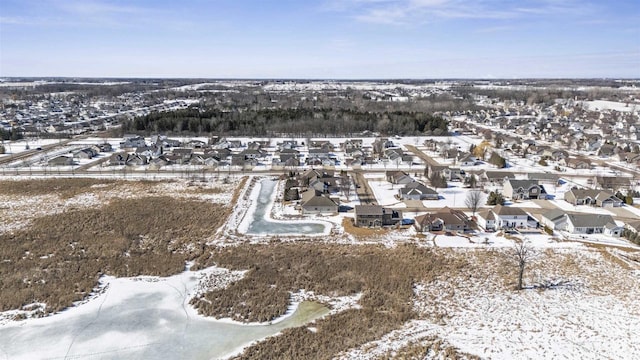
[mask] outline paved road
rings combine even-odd
[[[443,166],[422,151],[416,148],[415,146],[406,144],[405,147],[410,151],[416,156],[420,158],[421,160],[427,164],[434,166]]]
[[[66,139],[54,144],[50,144],[41,146],[40,150],[36,149],[32,149],[28,150],[15,154],[0,158],[0,165],[7,164],[16,161],[29,158],[30,157],[40,153],[44,153],[45,151],[54,149],[58,147],[62,147],[73,141],[77,141],[79,138],[73,138],[71,139]]]
[[[364,177],[362,171],[354,171],[352,172],[357,191],[357,194],[361,204],[367,204],[376,205],[378,204],[374,194],[370,187],[368,182]]]

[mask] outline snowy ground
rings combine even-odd
[[[481,251],[459,250],[458,255],[467,257],[476,270],[461,276],[448,276],[439,281],[417,285],[415,307],[421,314],[420,319],[408,322],[400,329],[385,335],[382,339],[365,344],[344,354],[340,358],[359,359],[376,359],[410,344],[431,344],[434,338],[442,339],[447,346],[452,346],[462,353],[493,359],[553,359],[557,358],[580,359],[636,359],[640,353],[640,344],[635,340],[640,332],[640,305],[635,301],[640,288],[638,268],[619,267],[607,261],[600,251],[582,248],[549,250],[541,253],[525,275],[526,290],[516,291],[511,289],[512,271],[504,280],[495,275],[504,273],[496,264],[489,263]]]

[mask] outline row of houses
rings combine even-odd
[[[85,159],[92,159],[99,155],[100,153],[105,152],[112,152],[112,146],[108,143],[102,143],[100,144],[92,145],[77,149],[68,154],[59,155],[51,158],[47,160],[47,166],[70,166],[75,164],[76,160]]]

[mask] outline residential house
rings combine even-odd
[[[148,157],[147,157],[143,155],[137,154],[133,153],[135,154],[128,154],[127,157],[126,161],[126,165],[133,166],[139,166],[148,164]]]
[[[101,143],[96,145],[98,149],[99,152],[109,152],[113,151],[112,145],[110,143],[104,142],[106,143]]]
[[[404,171],[387,171],[385,174],[387,181],[393,184],[408,184],[416,181]]]
[[[116,153],[110,156],[108,163],[112,166],[117,166],[126,165],[127,155],[126,153],[122,152],[118,153]]]
[[[384,151],[384,155],[383,159],[384,159],[388,160],[391,164],[398,165],[402,163],[403,161],[404,154],[401,148],[394,148],[392,149],[388,149]]]
[[[495,231],[497,228],[497,219],[494,213],[491,209],[482,210],[478,212],[476,217],[478,225],[479,225],[487,231]]]
[[[183,145],[187,148],[196,149],[201,149],[207,147],[207,143],[203,141],[194,139],[188,141]]]
[[[80,149],[73,152],[73,156],[74,158],[85,159],[91,159],[99,154],[98,153],[98,152],[92,148],[91,147],[87,147],[87,148]]]
[[[595,176],[592,181],[592,183],[595,187],[604,189],[612,191],[616,191],[625,188],[629,188],[631,184],[630,179],[625,177],[605,176]]]
[[[445,167],[441,172],[441,173],[445,178],[448,181],[458,181],[462,182],[466,179],[466,175],[465,171],[459,168],[453,168]]]
[[[557,209],[552,209],[542,213],[540,216],[540,221],[541,225],[545,226],[553,230],[563,230],[566,228],[567,218],[565,212],[561,210]]]
[[[559,165],[574,169],[590,169],[591,167],[591,161],[585,158],[564,158],[566,159],[561,159],[558,163],[560,164]]]
[[[415,181],[405,185],[404,187],[398,190],[398,197],[402,200],[438,200],[439,196],[438,192],[430,188],[419,182]]]
[[[278,155],[280,162],[285,162],[290,159],[297,159],[300,157],[300,153],[298,150],[292,149],[283,149],[279,151],[278,151],[277,155]]]
[[[494,208],[484,211],[478,212],[478,224],[488,230],[494,230],[504,228],[517,228],[536,227],[537,223],[530,218],[529,214],[520,208],[500,205],[496,205]]]
[[[149,168],[152,169],[159,169],[164,166],[170,165],[172,163],[171,162],[167,156],[163,154],[159,156],[150,160],[149,161]]]
[[[120,143],[120,148],[123,149],[134,149],[140,147],[145,147],[146,145],[145,139],[141,136],[137,135],[125,135],[124,137],[124,141]]]
[[[601,207],[619,207],[623,205],[622,201],[611,193],[605,190],[583,189],[572,189],[564,193],[564,199],[575,206],[578,205],[589,205]]]
[[[620,236],[622,232],[623,228],[617,225],[614,220],[610,215],[596,214],[567,214],[567,221],[566,230],[573,234],[604,234],[614,236]]]
[[[640,220],[636,220],[638,221],[632,221],[625,224],[625,229],[637,234],[640,233]]]
[[[402,219],[402,212],[399,210],[387,208],[377,205],[355,205],[355,225],[361,227],[376,227],[397,225],[401,223]]]
[[[69,166],[74,164],[73,159],[72,157],[63,155],[62,155],[51,158],[47,161],[47,165],[50,166]]]
[[[372,143],[373,153],[375,154],[382,155],[386,149],[396,146],[394,144],[394,143],[387,138],[378,138]]]
[[[415,219],[414,226],[419,232],[438,231],[455,231],[462,232],[470,230],[470,222],[466,215],[462,211],[451,209],[446,207],[435,213],[428,213],[424,215],[417,216]]]
[[[246,149],[239,153],[242,155],[244,155],[245,159],[260,159],[264,157],[265,155],[264,151],[253,149]]]
[[[188,164],[190,161],[193,155],[193,149],[191,148],[174,148],[172,151],[172,155],[179,157],[179,159],[178,163],[183,164]]]
[[[363,144],[363,143],[362,139],[348,139],[340,145],[342,150],[346,153],[347,153],[351,150],[357,149],[358,150],[362,148]]]
[[[313,189],[309,189],[301,194],[301,208],[303,214],[333,214],[338,212],[338,205],[335,200],[332,199],[324,194]]]
[[[505,181],[509,179],[515,179],[515,175],[510,172],[496,171],[484,170],[479,176],[479,180],[483,182],[488,182],[495,185],[501,185]]]
[[[518,180],[510,179],[505,182],[504,187],[502,192],[504,196],[513,200],[545,199],[547,194],[543,186],[539,184],[538,180]]]

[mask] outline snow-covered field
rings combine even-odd
[[[631,269],[614,265],[606,260],[599,251],[578,248],[550,250],[541,253],[525,275],[526,290],[514,291],[509,287],[515,273],[507,274],[504,280],[495,275],[505,272],[498,267],[505,265],[487,262],[490,257],[473,250],[459,250],[453,253],[468,258],[475,270],[472,275],[445,277],[441,280],[417,285],[415,307],[421,314],[419,319],[408,322],[400,329],[385,335],[382,339],[374,341],[342,354],[342,359],[376,359],[391,354],[406,346],[420,344],[432,345],[439,338],[445,347],[455,347],[460,353],[492,359],[636,359],[640,354],[640,344],[635,340],[640,330],[640,304],[635,300],[640,288],[638,267]]]
[[[621,112],[636,112],[640,110],[640,104],[627,103],[602,100],[595,100],[593,101],[583,101],[582,104],[586,109],[594,111],[599,110],[613,110]]]

